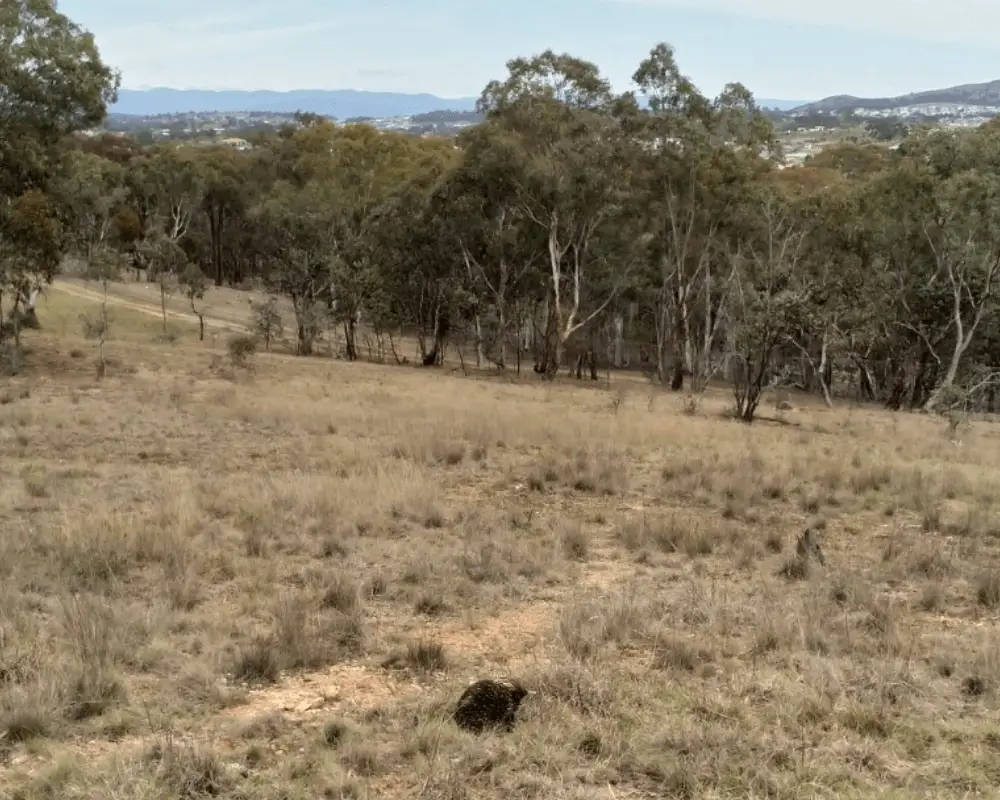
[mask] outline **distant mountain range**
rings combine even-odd
[[[966,84],[943,89],[925,91],[887,98],[864,98],[847,95],[834,96],[793,108],[790,113],[796,115],[802,115],[818,113],[842,113],[858,109],[866,109],[876,111],[885,111],[923,105],[952,105],[979,106],[1000,109],[1000,80],[976,84]]]
[[[147,117],[164,114],[220,112],[268,112],[279,113],[310,112],[343,120],[361,117],[371,118],[411,116],[441,111],[473,111],[477,98],[444,98],[429,94],[414,94],[349,90],[243,91],[180,90],[167,88],[153,88],[144,90],[120,89],[118,100],[109,110],[112,114]],[[785,111],[802,105],[802,101],[761,98],[756,101],[762,107]]]
[[[471,111],[475,108],[476,98],[443,98],[429,94],[413,94],[348,90],[301,90],[284,92],[268,91],[235,91],[181,90],[166,88],[154,88],[146,90],[120,89],[118,100],[108,111],[115,114],[141,116],[152,116],[160,114],[255,111],[281,113],[308,112],[343,119],[362,117],[396,117],[430,113],[436,111]]]
[[[798,100],[788,100],[765,98],[755,98],[756,103],[760,108],[769,109],[780,111],[789,111],[794,108],[804,105],[806,101]]]

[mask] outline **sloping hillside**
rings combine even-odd
[[[925,104],[953,104],[995,106],[1000,107],[1000,79],[985,83],[969,84],[908,94],[889,98],[864,98],[847,95],[833,96],[795,108],[791,113],[798,115],[813,113],[840,113],[859,108],[882,110]]]

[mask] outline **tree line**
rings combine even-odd
[[[15,44],[0,59],[0,136],[0,287],[8,336],[30,322],[33,293],[54,277],[67,252],[78,256],[96,276],[135,268],[166,290],[181,287],[193,305],[215,286],[255,283],[292,301],[297,353],[310,355],[320,341],[336,339],[345,359],[394,357],[399,335],[414,336],[424,365],[440,364],[449,345],[459,347],[482,368],[520,369],[523,360],[545,379],[566,370],[596,379],[599,368],[638,367],[671,389],[700,391],[714,377],[731,383],[739,415],[751,421],[764,389],[778,381],[798,385],[833,403],[847,393],[893,408],[936,410],[971,404],[991,409],[999,373],[996,287],[1000,273],[1000,126],[955,130],[913,129],[896,149],[860,142],[831,147],[802,166],[785,168],[773,124],[744,86],[732,83],[716,98],[706,97],[681,71],[668,44],[657,44],[635,70],[632,91],[617,94],[595,64],[553,51],[508,62],[506,75],[484,87],[477,109],[485,121],[450,139],[383,133],[363,124],[339,126],[308,113],[278,132],[257,134],[249,153],[216,146],[145,146],[125,136],[76,134],[100,120],[117,87],[117,76],[102,64],[92,39],[48,3],[24,0],[0,14],[0,38]]]

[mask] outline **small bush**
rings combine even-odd
[[[808,560],[799,556],[795,556],[786,561],[779,571],[779,575],[790,581],[807,579],[810,574],[810,565]]]
[[[976,585],[977,593],[977,599],[980,605],[990,608],[997,608],[1000,604],[1000,570],[993,569],[982,574],[979,578]]]
[[[35,698],[21,697],[16,699],[9,697],[5,699],[4,707],[0,712],[0,740],[15,743],[25,742],[50,735],[53,725],[52,709],[43,707],[40,703],[28,701]]]
[[[322,737],[325,744],[331,748],[335,748],[341,745],[350,733],[350,726],[343,720],[339,719],[335,719],[328,722],[324,727],[322,733]]]
[[[150,760],[159,762],[158,778],[160,783],[171,791],[174,797],[191,799],[204,797],[224,796],[229,793],[231,780],[230,775],[225,765],[216,754],[208,751],[178,747],[169,741],[165,746],[156,747],[150,756]]]
[[[694,672],[701,664],[711,662],[713,658],[711,652],[697,647],[687,640],[679,638],[671,638],[665,641],[661,642],[654,655],[653,666],[658,669]]]
[[[657,526],[650,531],[650,537],[662,551],[670,553],[682,552],[689,557],[707,556],[713,552],[719,541],[719,531],[694,518],[681,518],[674,515],[661,520]]]
[[[263,530],[255,526],[244,532],[244,547],[246,555],[251,558],[261,558],[267,555],[268,549],[267,539]]]
[[[382,754],[372,743],[352,738],[347,740],[339,750],[340,761],[357,774],[367,778],[375,777],[385,772],[385,766]]]
[[[237,335],[230,339],[227,346],[229,355],[232,363],[234,367],[246,368],[250,368],[252,357],[256,354],[258,343],[256,337],[245,335]]]
[[[934,610],[940,607],[943,597],[943,592],[940,584],[934,582],[926,585],[922,591],[918,603],[919,607],[923,610],[929,612]]]
[[[360,588],[356,581],[342,573],[334,577],[323,596],[321,603],[321,608],[333,609],[346,614],[355,612],[359,608],[360,602]]]
[[[293,591],[279,597],[274,608],[275,636],[282,666],[288,669],[317,667],[337,660],[340,649],[356,650],[363,631],[357,605],[347,613],[338,611],[331,620],[324,620],[314,613],[314,600],[303,592]],[[320,625],[327,621],[327,630],[320,630]]]
[[[427,616],[436,616],[440,615],[448,610],[448,605],[439,594],[429,592],[425,592],[416,602],[414,608],[417,613]]]
[[[92,318],[84,314],[79,314],[83,336],[88,339],[99,339],[107,333],[107,324],[105,320],[99,317]]]
[[[647,514],[642,514],[634,517],[626,518],[618,529],[617,534],[625,548],[631,552],[636,552],[646,546],[652,534]]]
[[[376,573],[369,579],[366,590],[366,594],[373,598],[381,597],[385,596],[388,589],[388,584],[387,579],[382,573]]]
[[[37,499],[43,499],[49,497],[50,493],[48,485],[47,474],[43,471],[25,471],[22,475],[25,490],[30,497]]]
[[[440,642],[435,642],[425,639],[421,639],[415,642],[410,642],[406,647],[406,652],[402,659],[405,665],[420,672],[440,672],[448,668],[448,659],[445,654],[444,647]],[[391,662],[398,662],[399,658],[393,658]]]
[[[252,304],[252,310],[254,314],[254,331],[263,340],[266,350],[270,350],[271,343],[282,336],[284,329],[284,323],[281,315],[277,307],[277,298],[271,297],[265,302]]]
[[[583,562],[588,560],[590,551],[590,544],[588,535],[580,524],[568,524],[562,534],[561,541],[564,554],[568,560]]]
[[[252,684],[275,684],[280,677],[281,665],[278,649],[273,640],[260,638],[240,652],[233,665],[231,672],[233,679]]]
[[[67,715],[69,719],[77,721],[99,716],[112,707],[125,699],[125,689],[123,684],[114,674],[101,670],[82,669],[68,687]]]
[[[466,450],[464,444],[457,442],[455,443],[450,443],[446,446],[441,454],[440,458],[446,465],[453,466],[460,464],[464,459],[466,455]]]

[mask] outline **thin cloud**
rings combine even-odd
[[[152,50],[168,55],[179,51],[190,52],[203,52],[202,48],[227,48],[233,45],[244,47],[248,44],[256,44],[293,38],[339,27],[340,23],[330,20],[316,21],[291,25],[276,25],[253,27],[246,26],[247,19],[220,16],[212,18],[187,22],[135,25],[106,32],[98,44],[113,49],[122,46],[131,52],[142,53]],[[162,38],[155,45],[149,41],[136,41],[136,39],[155,32]],[[169,40],[164,34],[170,34]]]
[[[108,63],[121,70],[126,87],[156,82],[156,77],[169,75],[186,83],[200,83],[221,71],[232,73],[231,62],[237,58],[244,59],[256,48],[268,48],[268,44],[287,49],[288,42],[340,27],[337,21],[323,20],[287,25],[248,25],[248,18],[219,14],[179,23],[133,25],[104,32],[98,43],[102,56]]]
[[[387,68],[376,68],[359,68],[356,73],[361,77],[374,77],[378,78],[391,77],[389,78],[399,77],[405,74],[402,70]]]
[[[995,0],[866,0],[839,0],[835,3],[817,2],[806,0],[675,0],[611,0],[618,4],[715,12],[776,21],[840,27],[862,32],[933,41],[1000,48],[996,34],[1000,24],[1000,3]]]

